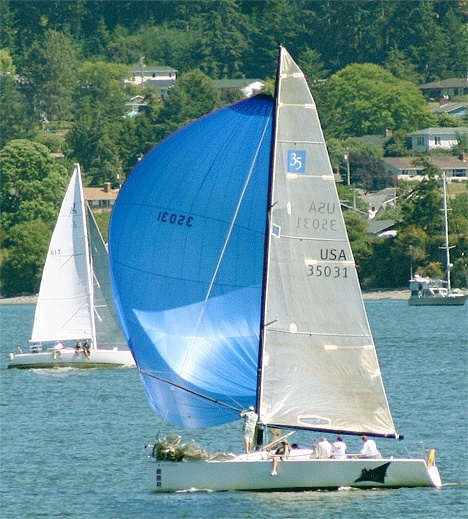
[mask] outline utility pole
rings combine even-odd
[[[144,57],[142,56],[139,61],[140,67],[141,83],[141,87],[143,90],[144,86]]]
[[[349,153],[347,152],[344,156],[344,160],[346,161],[347,175],[347,184],[349,187],[350,183],[350,170],[349,157]]]

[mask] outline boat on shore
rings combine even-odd
[[[29,351],[23,352],[20,346],[10,354],[9,368],[52,368],[63,367],[86,368],[109,367],[135,367],[135,362],[118,325],[111,290],[107,249],[91,211],[84,198],[80,170],[78,163],[75,168],[65,195],[49,246],[37,301]]]
[[[120,191],[111,217],[109,241],[111,276],[121,326],[135,358],[147,398],[154,411],[171,424],[185,429],[210,427],[238,420],[242,410],[254,405],[258,413],[257,450],[240,454],[208,454],[195,443],[181,444],[181,437],[157,439],[148,460],[149,487],[152,492],[260,490],[264,491],[356,488],[431,487],[442,486],[433,448],[412,457],[347,455],[343,458],[318,459],[312,449],[294,449],[272,470],[276,452],[271,450],[291,430],[402,440],[394,425],[361,292],[355,264],[316,107],[303,73],[286,50],[280,47],[275,99],[261,94],[226,107],[197,120],[168,137],[140,161]]]
[[[464,294],[458,289],[453,289],[451,285],[451,266],[448,224],[447,192],[446,185],[447,181],[445,172],[442,173],[443,197],[444,233],[444,244],[441,248],[445,250],[445,265],[446,279],[442,280],[416,275],[410,280],[410,297],[408,301],[410,306],[463,306],[468,298],[468,294]]]

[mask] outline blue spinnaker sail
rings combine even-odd
[[[114,207],[110,224],[109,249],[114,294],[121,324],[140,371],[148,399],[155,411],[167,421],[185,427],[201,427],[212,426],[238,419],[237,410],[255,403],[265,240],[269,167],[272,132],[273,99],[266,96],[256,96],[217,111],[194,122],[167,138],[142,159],[124,184]]]

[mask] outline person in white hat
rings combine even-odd
[[[245,446],[246,454],[252,450],[254,435],[255,437],[255,428],[258,420],[258,416],[253,406],[249,406],[248,410],[242,410],[240,413],[240,417],[244,419],[243,430],[244,448]]]

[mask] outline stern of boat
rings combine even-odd
[[[442,486],[442,483],[439,471],[435,463],[436,461],[436,450],[434,449],[427,450],[426,463],[428,475],[433,484],[434,487],[439,488]]]

